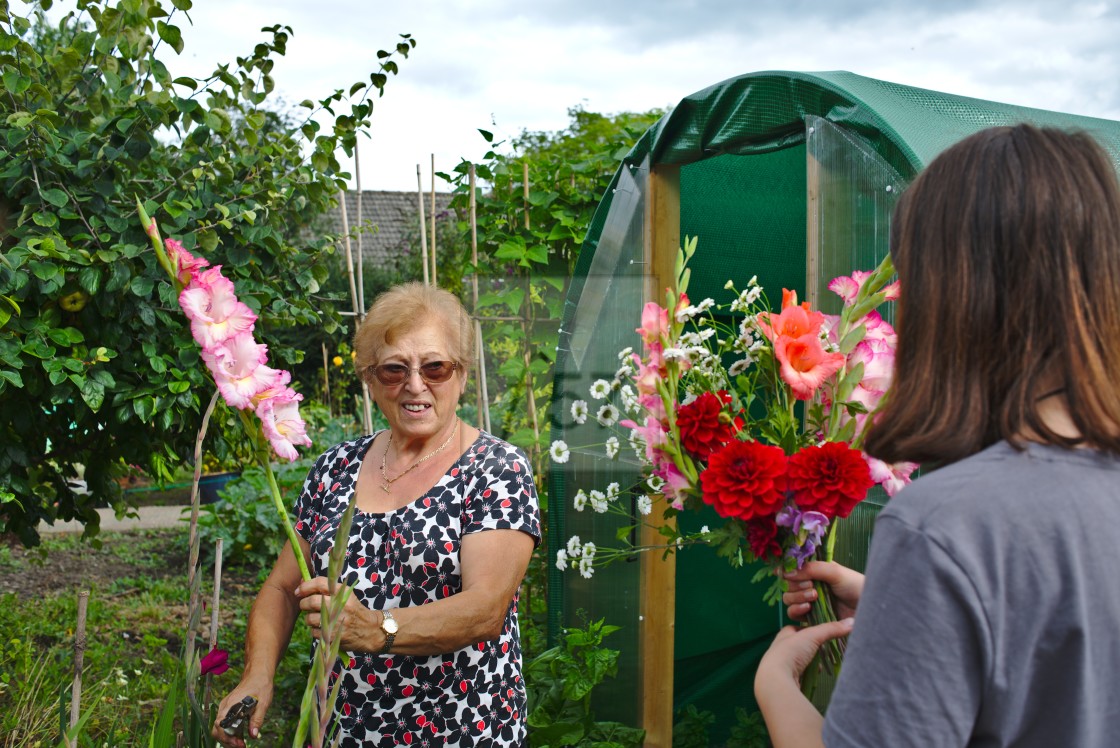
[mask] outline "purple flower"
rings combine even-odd
[[[829,520],[827,516],[822,513],[814,511],[808,511],[800,514],[793,529],[799,536],[805,533],[807,537],[812,538],[814,542],[819,544],[829,525]]]
[[[801,512],[792,504],[788,504],[779,511],[775,518],[775,522],[778,526],[790,528],[797,532],[797,527],[801,520]]]
[[[810,560],[815,553],[818,544],[810,537],[803,544],[790,547],[787,552],[787,555],[796,561],[798,569],[802,568],[806,560]]]
[[[204,675],[209,674],[218,675],[225,672],[229,668],[228,661],[228,651],[216,648],[211,650],[208,654],[201,658],[200,665],[200,675]]]

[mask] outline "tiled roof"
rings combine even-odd
[[[361,223],[368,226],[362,237],[362,254],[368,265],[383,266],[386,260],[397,255],[408,246],[410,241],[419,242],[417,192],[382,191],[362,190],[361,195]],[[336,234],[343,233],[342,211],[339,206],[321,217],[319,225],[323,231]],[[350,190],[345,193],[348,223],[352,229],[359,225],[358,191]],[[452,194],[436,192],[437,221],[450,219],[449,208]],[[425,219],[430,231],[430,220],[431,192],[424,192]],[[351,241],[353,250],[357,252],[356,239]],[[371,223],[376,229],[368,228]]]

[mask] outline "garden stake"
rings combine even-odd
[[[473,303],[472,312],[475,316],[475,331],[478,348],[476,367],[478,385],[476,391],[478,427],[489,432],[490,422],[484,348],[481,330],[481,325],[477,316],[479,295],[478,286],[478,260],[477,224],[476,175],[475,166],[472,162],[469,166],[469,185],[470,191],[469,210],[472,258],[472,295]]]
[[[421,248],[423,271],[423,282],[425,286],[430,286],[429,273],[429,268],[427,236],[422,184],[421,173],[421,168],[418,163],[416,168],[418,191],[418,212],[420,227]]]
[[[197,575],[199,564],[199,539],[198,528],[199,506],[199,485],[202,467],[202,447],[209,421],[217,402],[220,393],[216,389],[204,413],[195,443],[194,456],[195,465],[191,495],[191,514],[189,536],[188,586],[189,590],[188,615],[188,623],[186,635],[185,662],[187,695],[193,697],[194,685],[190,676],[195,652],[195,645],[197,613],[199,606],[199,580]]]
[[[432,265],[431,270],[432,284],[438,286],[437,275],[436,228],[436,201],[434,152],[431,156],[431,186],[430,219],[431,256]]]
[[[219,622],[219,611],[223,555],[223,538],[217,538],[215,546],[214,582],[209,643],[209,650],[213,651],[217,646]],[[210,700],[212,673],[207,673],[205,681],[203,705],[208,707]]]
[[[89,592],[84,590],[79,593],[77,615],[77,623],[74,642],[74,677],[72,686],[70,712],[70,728],[73,729],[79,720],[81,700],[83,663],[86,646],[86,623]]]
[[[322,351],[324,371],[324,392],[329,414],[333,417],[333,411],[330,392],[329,377],[328,354],[325,342],[322,342]]]
[[[526,231],[530,230],[529,199],[529,167],[527,161],[523,161],[523,201],[524,223],[524,227]]]
[[[353,313],[356,319],[355,326],[360,324],[364,312],[360,306],[356,286],[354,266],[350,237],[350,230],[346,205],[346,197],[345,192],[340,192],[340,199],[346,255]],[[373,429],[370,401],[367,387],[363,383],[364,423],[365,433],[372,433]]]
[[[358,145],[355,141],[355,179],[356,201],[356,224],[358,228],[357,239],[357,270],[358,276],[357,283],[358,323],[363,317],[366,310],[364,299],[364,272],[363,239],[365,228],[363,224],[362,207],[363,207],[360,168],[358,156]]]

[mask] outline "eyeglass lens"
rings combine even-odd
[[[457,367],[456,362],[444,361],[435,361],[423,364],[419,367],[413,368],[401,364],[393,363],[383,364],[372,368],[373,372],[379,381],[385,385],[394,385],[402,382],[414,371],[418,371],[420,375],[427,383],[441,383],[447,381]]]

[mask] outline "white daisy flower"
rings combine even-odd
[[[615,459],[618,455],[620,451],[620,444],[618,438],[614,436],[610,436],[605,443],[605,452],[608,459]]]
[[[621,380],[632,378],[635,372],[633,366],[628,363],[624,363],[615,373],[614,381],[621,383]]]
[[[596,414],[596,419],[601,426],[608,427],[613,426],[619,419],[620,413],[617,407],[609,403],[600,407]]]
[[[689,358],[688,352],[686,349],[678,347],[668,347],[670,348],[665,348],[662,354],[665,360],[685,360]]]
[[[618,497],[620,492],[620,486],[618,482],[612,482],[607,486],[606,493],[606,497],[609,501]]]
[[[590,396],[594,399],[601,400],[607,397],[611,391],[611,383],[604,379],[598,379],[590,386]]]
[[[556,563],[557,570],[563,571],[567,569],[568,563],[568,557],[565,549],[562,549],[557,552]]]
[[[709,534],[710,533],[709,526],[705,525],[700,528],[700,534],[705,535]]]
[[[592,563],[589,559],[584,558],[579,561],[579,572],[582,578],[587,579],[592,578],[594,571]]]
[[[605,496],[602,492],[595,490],[591,490],[589,497],[589,501],[592,509],[597,513],[605,513],[609,507]]]
[[[650,496],[646,495],[640,495],[637,499],[637,508],[641,515],[647,515],[651,513],[652,509],[652,500]]]
[[[567,444],[562,440],[557,440],[552,442],[549,451],[551,459],[559,464],[566,463],[569,459],[570,455],[570,451]]]
[[[687,321],[698,314],[700,310],[697,306],[690,305],[677,310],[675,318],[678,323],[682,323]]]
[[[715,301],[711,298],[704,298],[700,303],[695,306],[700,314],[707,311],[715,306]]]
[[[629,359],[629,358],[634,352],[632,347],[626,347],[618,353],[619,360]]]
[[[589,414],[589,410],[587,402],[583,400],[576,400],[572,402],[571,409],[571,414],[573,419],[576,423],[581,425],[585,423]]]
[[[590,561],[594,559],[597,549],[596,545],[592,542],[587,542],[582,549],[582,557]]]
[[[665,485],[665,481],[660,476],[652,475],[645,481],[651,490],[656,493],[660,493]]]
[[[620,389],[620,397],[623,408],[629,413],[634,413],[640,408],[640,404],[634,390],[628,385],[623,385]]]
[[[642,436],[637,432],[631,431],[628,440],[629,445],[639,460],[643,462],[647,462],[646,449],[646,443]]]
[[[757,275],[753,275],[749,280],[747,285],[750,287],[757,287],[758,285]]]
[[[760,339],[755,341],[748,347],[748,351],[753,353],[764,347],[766,343],[766,341]]]
[[[726,290],[734,290],[734,285],[733,281],[729,279],[729,280],[726,281],[724,288]]]
[[[729,367],[728,372],[730,376],[735,377],[747,371],[752,362],[752,360],[748,357],[735,362]]]
[[[581,555],[583,546],[578,535],[574,535],[569,540],[566,545],[567,554],[569,558],[577,558]]]
[[[575,511],[582,512],[587,502],[587,495],[584,490],[580,489],[573,498],[573,507]]]

